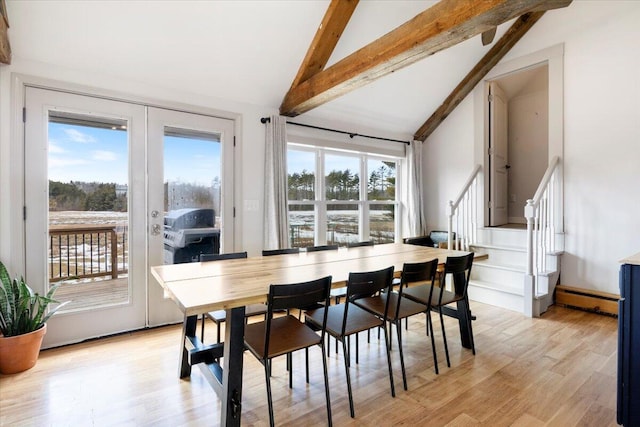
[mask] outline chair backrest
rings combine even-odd
[[[401,281],[403,285],[407,285],[411,283],[431,281],[433,283],[435,279],[438,265],[438,259],[436,258],[430,261],[415,263],[404,263],[401,275]]]
[[[209,261],[214,261],[230,259],[238,259],[247,258],[247,251],[243,252],[228,253],[220,254],[200,254],[199,260],[200,262]]]
[[[349,308],[349,304],[358,299],[375,296],[378,292],[391,292],[393,285],[394,266],[380,270],[368,272],[350,272],[347,284],[345,307],[343,316],[343,329],[342,333],[344,334],[347,322]],[[390,298],[387,298],[384,313],[384,320],[387,316]]]
[[[271,250],[263,250],[262,252],[262,256],[269,256],[287,254],[296,254],[300,252],[300,248],[296,247],[296,248],[279,249]]]
[[[452,278],[453,282],[454,293],[461,298],[466,297],[466,296],[474,255],[473,251],[467,255],[454,257],[447,257],[443,274],[443,288],[446,287],[446,277],[450,274]]]
[[[269,340],[271,328],[271,323],[274,311],[279,311],[293,309],[310,306],[317,303],[321,303],[327,308],[330,304],[330,293],[332,281],[332,276],[328,276],[311,281],[289,284],[274,284],[270,285],[267,301],[268,309],[266,323],[265,350],[264,359],[269,351]],[[326,328],[327,314],[328,310],[324,310],[324,314],[321,331],[320,340],[324,339],[324,333]]]
[[[429,301],[431,297],[437,274],[438,264],[438,259],[436,258],[427,262],[409,263],[404,263],[401,275],[401,286],[399,287],[397,300],[396,313],[400,313],[400,307],[402,299],[402,295],[403,289],[412,283],[422,282],[419,284],[430,285]]]
[[[337,245],[322,245],[318,246],[314,246],[305,248],[307,252],[312,252],[330,250],[336,250],[340,247]]]
[[[374,242],[372,241],[360,241],[362,242],[357,242],[347,243],[347,248],[359,247],[368,246],[374,246]]]

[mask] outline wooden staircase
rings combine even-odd
[[[525,295],[527,254],[526,245],[526,230],[516,225],[512,227],[485,227],[478,230],[477,242],[470,245],[469,250],[488,255],[485,259],[477,260],[473,265],[469,289],[469,295],[470,299],[526,314]],[[533,315],[538,316],[545,311],[553,302],[553,293],[559,277],[561,253],[547,254],[547,271],[539,273],[537,280],[535,297],[533,303]]]

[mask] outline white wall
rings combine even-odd
[[[640,24],[640,1],[574,1],[568,8],[553,11],[543,17],[502,61],[508,61],[564,42],[564,109],[565,253],[562,260],[561,283],[618,294],[619,260],[640,251],[640,218],[638,214],[640,203],[640,85],[637,80],[640,73]],[[425,154],[427,207],[427,221],[431,228],[446,226],[445,207],[448,200],[454,197],[471,170],[474,156],[474,134],[482,131],[474,128],[472,93],[427,141]],[[443,172],[435,176],[435,167]]]

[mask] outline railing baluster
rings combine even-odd
[[[476,191],[478,175],[481,170],[481,166],[477,165],[465,183],[460,193],[455,201],[449,201],[448,207],[448,248],[468,250],[476,241],[477,233],[477,198]],[[455,243],[453,240],[453,234],[455,231],[456,237]],[[456,222],[454,230],[454,215]]]

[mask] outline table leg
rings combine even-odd
[[[469,329],[470,318],[469,320],[470,312],[467,300],[461,300],[456,303],[457,305],[457,311],[459,323],[461,341],[461,345],[465,348],[470,349],[471,347],[471,332]]]
[[[226,321],[224,349],[224,360],[221,403],[222,401],[221,426],[240,426],[241,412],[242,390],[245,313],[245,306],[226,310]]]
[[[191,373],[191,365],[188,356],[188,346],[187,342],[192,340],[196,333],[197,316],[193,316],[185,316],[183,323],[180,356],[180,368],[179,377],[184,378],[189,377]]]

